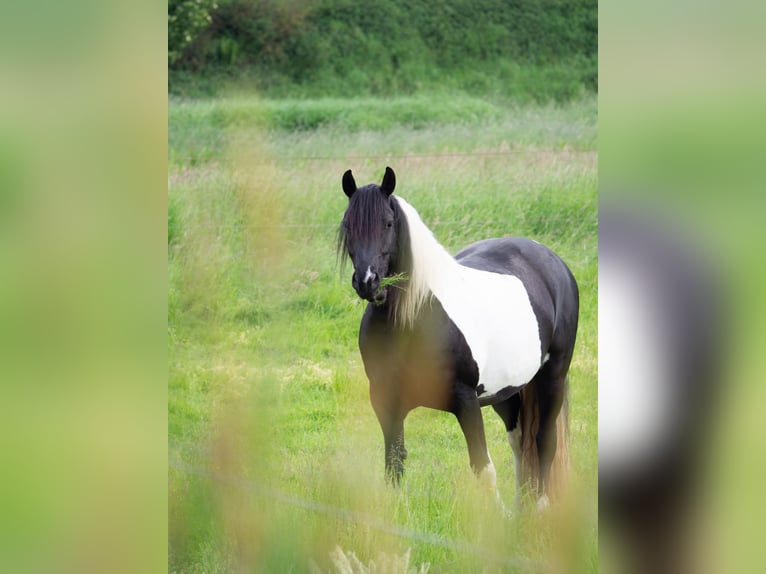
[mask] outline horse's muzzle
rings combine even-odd
[[[359,297],[373,303],[379,304],[385,301],[385,289],[379,290],[380,283],[380,279],[379,275],[368,267],[361,281],[356,271],[352,277],[352,285]],[[382,297],[383,301],[377,301]]]
[[[379,306],[385,304],[387,298],[388,288],[384,287],[376,290],[371,301],[374,304]]]

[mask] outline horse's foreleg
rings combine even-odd
[[[390,394],[377,392],[377,388],[371,386],[371,393],[372,405],[380,424],[384,436],[385,454],[385,468],[386,476],[394,485],[398,485],[404,472],[404,461],[407,457],[407,452],[404,443],[404,417],[396,406],[394,401],[390,400]]]
[[[389,421],[385,426],[382,423],[385,447],[385,467],[387,479],[391,481],[393,485],[397,486],[400,482],[404,472],[404,461],[407,457],[407,453],[404,443],[403,419],[399,418],[393,421]]]
[[[478,476],[487,481],[493,489],[496,484],[496,473],[487,448],[483,421],[480,406],[474,390],[468,387],[460,387],[456,389],[450,410],[456,415],[466,440],[468,448],[471,467]]]

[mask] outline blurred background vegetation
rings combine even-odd
[[[206,97],[254,89],[266,97],[367,96],[445,91],[496,96],[518,100],[565,101],[597,90],[597,25],[598,5],[596,0],[436,0],[422,3],[405,0],[168,0],[169,94],[190,97]]]

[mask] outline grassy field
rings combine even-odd
[[[371,571],[479,572],[543,570],[543,563],[583,573],[597,570],[597,378],[596,374],[597,203],[596,102],[592,97],[559,107],[504,105],[466,96],[456,98],[419,96],[405,99],[264,101],[245,99],[169,103],[168,238],[169,292],[168,342],[169,348],[169,572],[290,571],[335,571],[357,559]],[[395,491],[383,481],[383,440],[371,407],[355,336],[364,306],[352,290],[349,276],[340,277],[335,252],[336,230],[347,201],[339,186],[342,172],[351,167],[359,184],[380,180],[387,164],[397,171],[397,193],[408,199],[451,252],[481,238],[513,234],[532,237],[556,250],[572,268],[581,289],[581,322],[570,380],[571,497],[548,514],[504,516],[470,473],[464,440],[454,416],[421,408],[411,413],[404,426],[410,454],[402,487]],[[513,500],[514,482],[510,451],[500,419],[488,409],[484,412],[490,451],[498,469],[498,487],[506,502]]]

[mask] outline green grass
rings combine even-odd
[[[301,80],[285,74],[283,66],[268,70],[258,66],[210,66],[196,71],[169,70],[169,93],[175,97],[202,100],[251,94],[257,92],[269,98],[299,98],[307,102],[332,96],[336,98],[385,98],[392,93],[414,97],[436,93],[445,98],[460,94],[464,97],[484,97],[490,95],[497,99],[527,103],[570,102],[586,95],[594,96],[598,86],[598,72],[597,57],[580,54],[542,64],[536,64],[511,58],[494,57],[489,61],[474,61],[444,67],[421,61],[394,71],[388,66],[363,65],[351,63],[344,57],[342,70],[316,69],[321,62],[312,65],[311,75]]]
[[[221,160],[233,151],[264,151],[267,157],[274,155],[296,157],[320,155],[346,156],[514,150],[523,151],[529,148],[595,150],[596,132],[593,122],[596,112],[596,97],[585,98],[564,106],[553,105],[525,106],[463,95],[451,96],[437,94],[394,98],[366,98],[352,99],[324,98],[313,100],[263,100],[247,97],[200,101],[169,100],[169,155],[172,163],[190,165]],[[264,145],[272,149],[261,150]]]
[[[329,554],[337,545],[366,564],[410,552],[409,567],[431,564],[431,571],[488,571],[520,569],[492,559],[569,560],[574,572],[597,569],[596,492],[597,454],[596,320],[597,234],[596,107],[592,98],[564,106],[513,106],[461,96],[456,101],[404,99],[380,100],[257,101],[248,99],[170,103],[168,214],[169,305],[169,570],[179,572],[308,571],[312,564],[325,572],[333,567]],[[336,230],[347,201],[339,186],[342,172],[351,167],[358,182],[379,181],[387,164],[397,171],[397,192],[415,206],[438,238],[453,253],[474,240],[508,234],[531,236],[555,249],[572,267],[582,291],[581,323],[570,379],[570,423],[574,502],[550,516],[523,515],[505,519],[471,474],[464,440],[455,419],[449,414],[420,409],[411,413],[404,426],[410,455],[402,488],[395,490],[384,484],[382,436],[371,407],[356,339],[364,306],[351,289],[349,276],[340,277],[335,252]],[[498,486],[505,500],[511,502],[515,488],[510,453],[499,417],[485,410],[488,444],[498,470]]]

